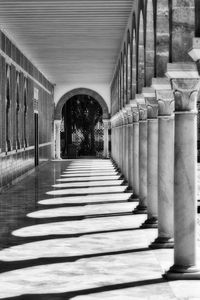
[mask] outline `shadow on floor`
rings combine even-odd
[[[46,294],[23,295],[15,297],[4,298],[4,299],[9,300],[9,299],[16,300],[68,300],[78,296],[89,295],[93,294],[106,292],[120,290],[130,288],[147,286],[148,285],[158,284],[167,282],[165,279],[161,278],[157,278],[155,279],[151,279],[139,281],[135,281],[118,284],[101,286],[99,287],[81,290],[78,290],[64,293]]]
[[[107,256],[119,255],[123,254],[134,253],[138,252],[151,251],[151,249],[149,248],[137,248],[135,249],[122,250],[111,252],[106,252],[89,254],[73,256],[65,257],[47,257],[32,259],[17,261],[0,261],[0,274],[6,272],[22,269],[30,267],[45,265],[54,264],[60,263],[73,262],[77,261],[81,259],[87,259],[96,257]]]

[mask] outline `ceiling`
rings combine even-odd
[[[114,67],[125,29],[131,10],[134,0],[34,0],[0,0],[0,24],[23,52],[43,72],[52,83],[102,83],[110,83]]]

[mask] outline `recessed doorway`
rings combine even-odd
[[[103,114],[101,105],[93,97],[86,95],[75,95],[67,101],[64,105],[62,109],[61,134],[61,154],[62,158],[74,158],[95,157],[99,158],[103,157]]]

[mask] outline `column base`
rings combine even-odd
[[[189,266],[191,267],[185,266],[174,265],[162,276],[166,279],[173,280],[191,280],[200,279],[200,269],[195,266]]]
[[[146,214],[147,212],[147,207],[143,205],[140,205],[140,204],[133,210],[133,214]]]
[[[139,201],[139,197],[137,195],[133,194],[132,195],[128,201],[131,202],[138,202]],[[130,192],[133,190],[129,191]]]
[[[139,227],[144,229],[147,228],[158,228],[158,222],[157,217],[151,217],[153,218],[149,218]]]
[[[149,245],[149,248],[153,249],[168,248],[173,248],[174,246],[174,239],[172,238],[162,237],[158,237],[158,239],[157,237],[153,243]]]

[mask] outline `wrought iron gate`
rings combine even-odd
[[[63,134],[61,134],[61,140],[63,138],[62,144],[63,144],[62,151],[66,154],[62,155],[71,158],[83,156],[94,156],[99,158],[103,157],[103,132],[102,109],[98,102],[94,99],[89,96],[82,95],[71,98],[66,104],[63,110]]]

